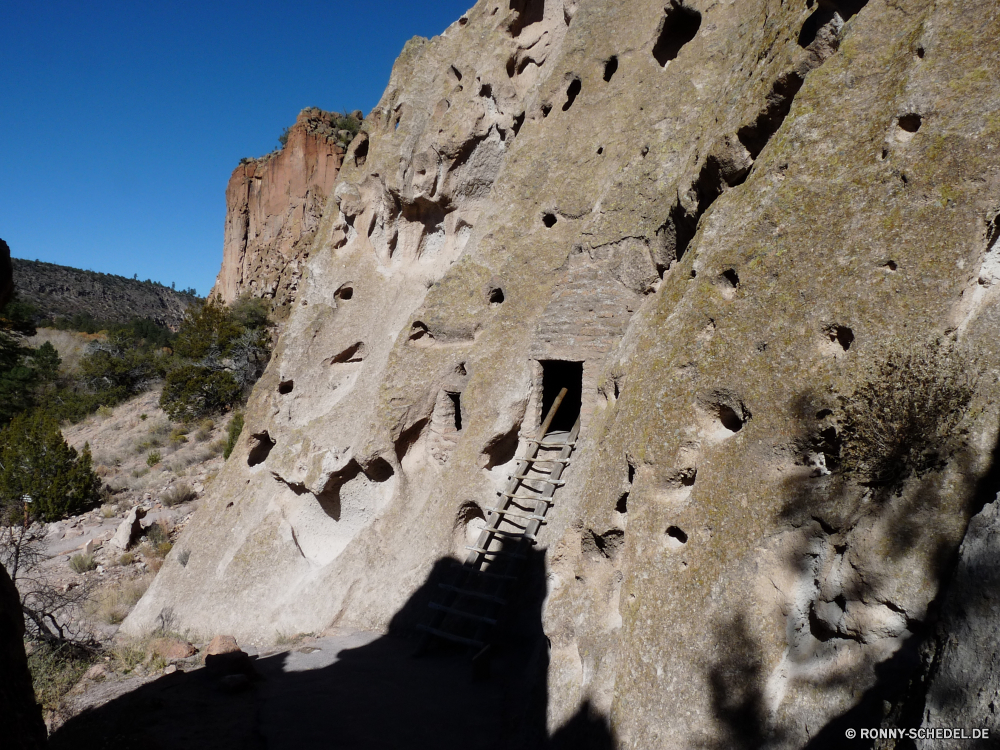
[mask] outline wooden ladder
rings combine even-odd
[[[418,652],[424,651],[432,637],[478,649],[481,655],[488,651],[491,631],[499,623],[503,608],[513,596],[522,563],[544,523],[556,489],[564,484],[561,478],[569,464],[580,430],[579,416],[570,432],[547,432],[567,393],[565,387],[559,393],[537,433],[537,438],[525,438],[526,448],[495,507],[489,508],[485,525],[475,545],[467,546],[468,554],[464,564],[456,563],[451,582],[438,584],[440,596],[429,604],[430,620],[417,626],[423,634]]]

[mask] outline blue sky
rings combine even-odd
[[[37,1],[0,3],[0,203],[0,236],[17,256],[196,288],[201,295],[208,292],[221,263],[226,182],[241,157],[262,155],[276,147],[279,134],[306,105],[332,110],[373,109],[387,83],[392,64],[407,38],[439,34],[473,5],[474,0],[315,2],[62,2]]]

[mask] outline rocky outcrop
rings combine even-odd
[[[855,727],[877,726],[903,684],[973,510],[997,435],[999,393],[993,376],[978,380],[957,454],[941,454],[898,483],[842,466],[844,402],[893,350],[918,351],[929,338],[977,355],[986,372],[1000,365],[996,216],[1000,213],[999,18],[976,0],[868,2],[518,0],[480,3],[434,40],[411,39],[397,62],[385,94],[346,153],[338,184],[326,203],[287,324],[248,406],[246,430],[181,541],[192,553],[185,567],[170,558],[122,629],[145,632],[169,609],[178,626],[198,633],[229,632],[244,642],[341,625],[383,630],[441,559],[463,554],[468,520],[490,506],[511,470],[517,435],[537,429],[547,388],[562,381],[578,391],[582,428],[574,459],[538,539],[546,566],[547,720],[554,730],[585,706],[607,718],[620,747],[800,747],[834,737],[837,719],[851,715]]]
[[[125,323],[134,318],[147,318],[159,324],[176,329],[180,324],[188,308],[200,300],[192,293],[183,293],[149,280],[145,281],[37,261],[14,258],[13,263],[14,283],[19,299],[36,307],[37,323],[61,317],[70,318],[76,315],[90,315],[95,321]]]
[[[3,729],[4,743],[10,747],[31,750],[44,747],[46,743],[46,730],[40,707],[35,700],[31,676],[28,669],[23,640],[25,629],[19,595],[5,568],[0,564],[0,676],[0,704],[3,708]]]
[[[12,296],[14,290],[13,273],[9,247],[6,242],[0,239],[0,307],[6,304]]]
[[[293,302],[327,198],[337,177],[343,155],[343,139],[336,126],[339,115],[308,107],[300,113],[295,123],[287,132],[287,139],[282,149],[263,158],[245,160],[234,170],[226,190],[226,217],[222,267],[212,292],[228,303],[245,294],[271,300],[278,315],[283,317]]]

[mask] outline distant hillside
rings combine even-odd
[[[162,325],[176,327],[181,321],[187,308],[200,300],[191,290],[177,291],[156,282],[144,281],[48,263],[13,258],[14,285],[19,299],[37,307],[37,321],[59,317],[71,317],[75,315],[89,315],[95,320],[126,323],[133,318],[148,318]]]

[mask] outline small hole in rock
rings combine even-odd
[[[883,148],[881,152],[881,160],[885,160],[889,156],[889,152],[888,148]]]
[[[718,417],[722,425],[728,430],[735,433],[741,430],[744,423],[743,419],[734,409],[727,405],[721,404],[718,408]]]
[[[462,431],[461,401],[461,397],[459,393],[447,393],[447,395],[452,402],[454,409],[454,424],[456,431]]]
[[[513,425],[511,430],[506,433],[493,436],[484,448],[481,455],[481,464],[484,468],[489,469],[505,464],[514,459],[518,448],[520,423]]]
[[[235,504],[231,501],[227,503],[226,508],[226,509],[230,508]]]
[[[526,27],[543,21],[545,16],[545,0],[510,0],[509,7],[517,13],[509,28],[510,32],[513,37],[518,37]]]
[[[480,89],[479,96],[486,98],[492,98],[492,86],[489,84],[483,84]]]
[[[252,467],[264,462],[276,443],[269,435],[267,431],[252,436],[256,442],[249,452],[247,461],[248,465]]]
[[[502,288],[496,287],[491,289],[488,294],[488,300],[491,305],[496,306],[502,304],[505,300],[504,293]]]
[[[822,409],[817,412],[815,416],[817,420],[821,420],[826,418],[832,415],[832,410],[828,409]]]
[[[635,475],[635,468],[629,461],[628,466],[628,481],[629,485],[633,484]]]
[[[667,545],[673,548],[677,548],[686,544],[688,540],[688,536],[681,528],[672,525],[667,528],[665,533],[667,538]]]
[[[733,269],[726,269],[721,275],[724,280],[733,288],[738,287],[740,282],[737,272]]]
[[[575,101],[582,89],[582,82],[578,79],[574,79],[570,84],[567,90],[567,100],[561,109],[564,111],[568,111]]]
[[[330,364],[336,364],[352,362],[359,362],[363,361],[365,350],[364,342],[357,342],[339,353],[330,358]]]
[[[468,22],[468,18],[463,16],[459,20],[459,25],[462,26],[466,26]]]
[[[409,339],[412,341],[417,340],[429,335],[429,331],[427,325],[420,321],[416,321],[412,324]]]
[[[465,362],[460,362],[455,368],[454,372],[461,376],[465,376],[468,374],[465,366]]]
[[[279,383],[278,388],[278,393],[284,395],[292,392],[294,385],[293,380],[287,380]]]
[[[676,2],[666,9],[666,14],[662,20],[658,34],[658,38],[653,48],[652,53],[657,62],[662,66],[666,66],[669,61],[675,59],[684,45],[694,39],[700,27],[701,17],[699,12]]]
[[[893,272],[897,271],[898,266],[896,262],[892,260],[887,261],[883,267],[887,269],[888,271]]]
[[[548,228],[552,228],[557,222],[557,217],[552,213],[544,213],[542,220],[544,225]]]
[[[463,75],[453,64],[449,71],[452,75],[457,81],[462,81]]]
[[[360,168],[365,165],[369,149],[369,140],[366,134],[362,133],[361,138],[354,152],[354,158],[355,166]]]
[[[613,56],[605,62],[604,75],[604,82],[610,82],[617,71],[619,66],[619,62],[617,56]]]
[[[827,328],[826,332],[831,341],[837,343],[845,352],[849,349],[855,338],[855,336],[852,329],[848,327],[839,325],[834,325]]]
[[[604,147],[602,146],[600,146],[597,151],[598,156],[599,155],[602,155],[604,151]]]
[[[552,105],[550,104],[544,104],[541,108],[543,118],[547,117],[551,111]]]
[[[616,503],[615,508],[616,512],[624,514],[628,512],[627,507],[627,501],[630,493],[626,491],[619,497]]]
[[[911,133],[916,133],[920,128],[922,123],[922,119],[921,115],[915,113],[911,113],[899,117],[898,122],[899,127],[906,132]]]
[[[335,298],[341,300],[348,300],[352,299],[353,295],[353,288],[348,285],[342,285],[335,293]]]
[[[916,49],[916,54],[918,58],[923,59],[925,55],[925,51],[923,47],[919,45]]]
[[[523,112],[513,118],[512,129],[515,136],[518,134],[524,122],[525,118],[525,113]]]

